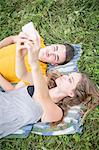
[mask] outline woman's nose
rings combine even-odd
[[[63,75],[64,80],[65,79],[68,79],[68,75]]]

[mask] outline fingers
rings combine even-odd
[[[33,36],[29,36],[27,33],[21,32],[20,31],[19,36],[21,39],[27,39],[30,41],[36,40],[31,37]]]
[[[27,49],[27,46],[24,44],[28,42],[28,40],[26,39],[19,39],[16,44],[16,50],[19,51],[23,49]]]
[[[19,40],[22,39],[26,39],[32,42],[33,40],[32,41],[31,37],[29,37],[27,33],[21,32],[20,32],[18,36],[19,36]]]
[[[37,30],[35,29],[35,39],[33,35],[34,33],[32,34],[31,32],[31,35],[32,36],[28,35],[28,33],[20,32],[19,37],[19,38],[18,42],[23,43],[28,42],[24,40],[26,40],[31,41],[29,42],[33,42],[31,43],[36,45],[35,46],[40,48],[40,36]],[[23,40],[23,41],[22,42],[22,40]]]
[[[20,32],[18,36],[23,39],[28,39],[28,35],[26,33]]]
[[[28,43],[31,42],[27,39],[20,38],[17,43],[17,44],[22,45],[26,44],[24,43]]]
[[[34,52],[32,53],[37,52],[38,54],[40,47],[39,45],[38,42],[31,40],[29,40],[25,38],[20,38],[17,43],[17,51],[19,51],[23,49],[27,49],[29,51]],[[22,32],[22,34],[23,34],[23,33]]]
[[[18,42],[16,45],[16,50],[18,51],[28,48],[24,45],[20,45]]]
[[[34,45],[33,46],[34,43],[29,41],[25,43],[25,45],[28,50],[29,51],[33,49]]]

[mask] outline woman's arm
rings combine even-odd
[[[40,46],[37,43],[36,45],[37,41],[34,41],[34,44],[31,44],[29,43],[30,48],[28,50],[28,57],[29,63],[32,69],[32,75],[34,83],[35,89],[34,94],[34,98],[38,100],[41,105],[43,109],[43,114],[42,121],[46,121],[51,122],[59,121],[62,117],[63,114],[61,108],[59,107],[52,101],[50,96],[49,93],[48,87],[46,82],[41,72],[38,61],[38,55]]]
[[[34,94],[34,98],[38,100],[42,107],[44,112],[42,117],[42,121],[45,122],[54,122],[59,121],[62,117],[63,114],[61,109],[54,103],[53,102],[50,96],[49,95],[49,91],[45,80],[40,70],[38,62],[36,65],[35,63],[31,65],[31,68],[33,68],[32,70],[32,74],[34,81],[35,90]]]
[[[13,44],[17,42],[19,37],[17,36],[19,35],[14,35],[16,36],[11,36],[7,37],[1,41],[0,42],[0,49],[7,46],[11,44]]]

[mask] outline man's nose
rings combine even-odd
[[[50,54],[54,54],[56,51],[55,52],[53,48],[52,47],[49,51]]]
[[[49,58],[51,55],[53,58],[54,54],[55,53],[50,52],[48,54]]]

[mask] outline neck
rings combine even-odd
[[[41,60],[40,53],[39,51],[38,59]]]
[[[56,87],[54,88],[53,88],[49,90],[49,94],[51,97],[53,102],[57,103],[58,102],[65,97],[66,97],[66,94],[60,92],[60,90]]]
[[[38,57],[39,60],[42,61],[42,49],[40,49]]]

